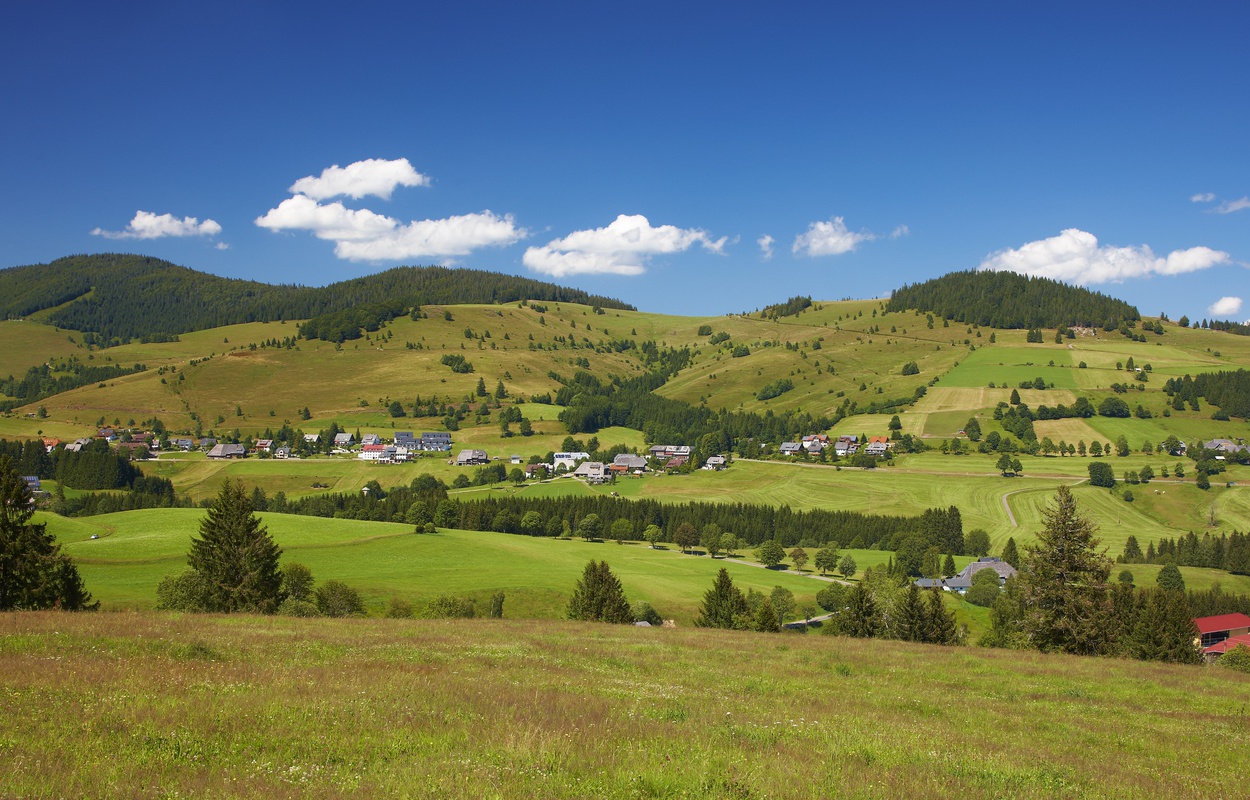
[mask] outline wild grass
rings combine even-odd
[[[500,620],[440,621],[316,620],[126,613],[71,616],[42,612],[0,615],[1,782],[11,796],[328,798],[332,797],[761,798],[956,796],[971,798],[1224,798],[1246,759],[1244,697],[1250,678],[1228,670],[839,638]]]

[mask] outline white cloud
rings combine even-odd
[[[811,257],[842,254],[854,251],[860,243],[877,239],[876,235],[868,231],[854,232],[847,229],[843,217],[839,216],[827,221],[817,221],[810,224],[807,232],[796,237],[792,250],[795,254],[806,255]]]
[[[543,246],[527,248],[522,261],[531,270],[557,277],[573,274],[605,274],[640,275],[654,255],[684,252],[697,243],[712,253],[722,253],[728,238],[712,239],[708,233],[700,229],[684,229],[669,225],[652,227],[645,216],[621,214],[605,228],[576,231],[561,239],[555,239]]]
[[[1208,313],[1214,316],[1225,317],[1229,317],[1236,314],[1242,309],[1243,302],[1241,297],[1226,296],[1219,299],[1208,308]]]
[[[1213,209],[1214,213],[1226,214],[1250,208],[1250,196],[1244,196],[1241,199],[1223,202]]]
[[[510,245],[528,236],[528,231],[517,226],[512,215],[497,215],[489,210],[441,219],[404,222],[368,209],[349,209],[340,201],[322,203],[317,201],[340,194],[357,198],[372,194],[387,199],[395,187],[425,185],[429,179],[413,170],[406,158],[392,161],[371,159],[340,168],[336,165],[324,171],[320,178],[305,177],[291,186],[294,195],[255,220],[255,224],[273,231],[307,230],[320,239],[334,242],[336,256],[355,261],[395,260],[466,255],[481,247]]]
[[[766,234],[757,239],[757,243],[760,248],[764,260],[771,260],[774,254],[773,245],[776,240],[770,235]]]
[[[466,255],[481,247],[512,245],[529,234],[525,229],[517,227],[511,214],[500,216],[486,210],[480,213],[453,216],[443,219],[413,221],[397,227],[387,235],[360,240],[347,240],[336,242],[335,254],[341,258],[357,261],[390,260],[433,256]]]
[[[216,243],[215,248],[219,250],[228,250],[230,247],[229,243],[223,242]]]
[[[369,159],[352,163],[345,167],[334,165],[323,170],[320,177],[307,176],[296,181],[288,190],[294,194],[302,194],[317,200],[323,200],[342,195],[357,199],[370,195],[388,200],[397,186],[415,187],[429,185],[430,178],[417,172],[405,157],[397,160]]]
[[[1067,229],[1057,236],[1028,243],[1016,249],[1007,249],[991,254],[978,267],[982,270],[1008,271],[1060,280],[1079,285],[1115,282],[1152,275],[1175,275],[1198,271],[1217,265],[1232,263],[1227,253],[1200,246],[1171,252],[1165,258],[1157,257],[1147,245],[1123,247],[1100,246],[1095,235],[1076,229]]]
[[[1195,194],[1190,197],[1190,201],[1196,203],[1208,203],[1214,201],[1216,197],[1214,193],[1206,192],[1208,193],[1201,193]]]
[[[899,225],[891,232],[891,238],[900,238],[909,235],[910,231],[908,225]]]
[[[109,231],[99,228],[92,229],[91,234],[111,239],[153,239],[169,237],[214,236],[221,233],[222,227],[213,219],[206,219],[202,222],[193,217],[176,218],[170,214],[158,215],[152,212],[139,210],[123,231]]]

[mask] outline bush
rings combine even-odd
[[[1088,464],[1088,473],[1091,486],[1096,486],[1110,488],[1115,486],[1114,470],[1109,463],[1101,461],[1095,461]]]
[[[461,598],[444,594],[433,598],[428,604],[423,615],[427,618],[472,618],[476,616],[475,601],[471,598]]]
[[[1001,594],[999,577],[996,571],[991,569],[981,569],[974,575],[971,586],[965,595],[965,599],[972,604],[982,607],[990,607]]]
[[[389,602],[386,614],[387,617],[396,619],[411,618],[413,615],[413,608],[411,603],[395,595]]]
[[[289,597],[281,603],[277,611],[279,615],[295,617],[316,617],[321,616],[318,608],[314,603],[304,600]]]
[[[912,361],[907,363],[902,367],[901,374],[905,376],[919,374],[920,370],[917,362]]]
[[[1245,673],[1250,673],[1250,649],[1243,644],[1239,644],[1221,656],[1215,663],[1222,667],[1231,669]]]
[[[157,587],[157,609],[190,612],[202,612],[207,610],[211,601],[209,586],[198,572],[188,569],[178,575],[165,577]]]
[[[638,601],[632,605],[633,618],[635,622],[646,622],[653,626],[659,626],[663,624],[663,619],[653,607],[647,601]]]
[[[340,581],[331,580],[318,587],[315,592],[317,610],[324,616],[334,617],[363,616],[365,611],[362,599],[357,591]]]

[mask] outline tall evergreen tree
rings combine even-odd
[[[844,634],[855,637],[866,638],[878,635],[880,627],[876,604],[871,592],[862,580],[853,587],[847,598],[847,608],[840,620],[840,629]]]
[[[1000,558],[1005,562],[1018,569],[1021,562],[1017,547],[1013,537],[1009,537],[1003,549]]]
[[[758,632],[775,632],[780,631],[781,625],[780,620],[774,609],[773,605],[770,598],[765,597],[759,605],[755,616],[753,629]]]
[[[705,594],[699,617],[695,621],[695,626],[730,629],[736,627],[738,618],[747,613],[747,606],[743,594],[734,584],[727,570],[722,567],[719,571],[712,586]]]
[[[1198,635],[1185,594],[1174,590],[1158,590],[1150,593],[1133,631],[1132,642],[1132,654],[1138,659],[1178,663],[1200,663],[1201,655],[1194,643]]]
[[[904,641],[921,642],[926,641],[928,623],[927,616],[920,590],[913,581],[901,595],[895,609],[893,637]]]
[[[1094,525],[1078,514],[1075,500],[1067,486],[1060,486],[1053,505],[1043,511],[1044,527],[1038,534],[1038,545],[1026,547],[1026,559],[1020,577],[1025,609],[1024,627],[1033,645],[1044,651],[1092,654],[1099,652],[1106,634],[1099,624],[1099,612],[1104,599],[1111,563],[1104,553],[1098,551]]]
[[[209,586],[207,610],[226,612],[274,613],[281,601],[281,574],[279,570],[280,549],[252,511],[253,507],[241,482],[228,480],[200,523],[200,538],[193,538],[188,556],[188,564]]]
[[[597,562],[590,560],[576,585],[567,611],[568,619],[625,624],[633,623],[633,614],[619,580],[611,571],[606,561]]]
[[[85,588],[74,562],[64,554],[44,524],[30,522],[34,512],[33,500],[27,483],[8,457],[0,457],[0,611],[60,608],[64,610],[96,610],[99,605]]]
[[[957,631],[953,612],[947,609],[944,603],[941,590],[933,589],[928,592],[926,615],[926,629],[925,642],[944,645],[953,644],[957,641]]]

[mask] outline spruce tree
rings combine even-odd
[[[60,608],[64,610],[96,610],[99,605],[86,590],[74,562],[60,548],[43,523],[30,523],[34,512],[33,499],[26,482],[8,457],[0,457],[0,611]]]
[[[926,611],[926,630],[925,641],[930,643],[946,645],[955,643],[957,639],[957,632],[953,612],[947,609],[944,603],[941,590],[933,589],[928,592],[928,599]]]
[[[208,585],[207,610],[229,612],[274,613],[281,601],[281,574],[279,570],[280,549],[255,515],[250,501],[241,482],[228,480],[200,523],[200,538],[193,538],[188,556],[188,564]]]
[[[633,615],[619,579],[612,573],[606,561],[598,562],[591,560],[587,565],[581,578],[577,583],[570,601],[567,614],[569,619],[625,624],[633,623]]]
[[[865,638],[878,635],[880,628],[880,622],[878,618],[876,604],[871,592],[862,581],[853,587],[847,598],[847,608],[841,618],[840,625],[841,631],[847,635],[855,637]]]
[[[754,619],[754,630],[758,632],[778,632],[781,626],[780,621],[769,598],[765,597],[759,606]]]
[[[1033,645],[1044,651],[1092,654],[1100,650],[1105,639],[1098,617],[1103,603],[1112,562],[1098,550],[1094,524],[1077,513],[1076,502],[1067,486],[1060,486],[1053,505],[1043,511],[1044,527],[1038,534],[1038,544],[1027,548],[1024,566],[1020,573],[1022,594],[1026,610],[1023,626]]]
[[[696,626],[703,627],[731,629],[735,627],[736,619],[747,612],[747,605],[742,593],[733,583],[728,571],[723,567],[719,570],[712,587],[705,594],[699,617],[695,621]]]
[[[920,590],[913,581],[899,599],[898,604],[895,610],[894,637],[904,641],[921,642],[926,641],[927,623],[927,616]]]
[[[1157,583],[1160,588],[1167,591],[1177,591],[1184,592],[1185,588],[1184,579],[1175,563],[1170,561],[1162,567],[1157,577]]]
[[[1016,544],[1013,537],[1009,537],[1001,553],[1001,560],[1018,569],[1020,564],[1020,559]]]
[[[1201,655],[1194,643],[1198,635],[1186,597],[1182,591],[1158,590],[1150,593],[1133,632],[1132,653],[1138,659],[1176,663],[1200,663]]]
[[[942,567],[942,572],[945,577],[949,577],[954,576],[957,572],[956,566],[952,555],[946,554]]]

